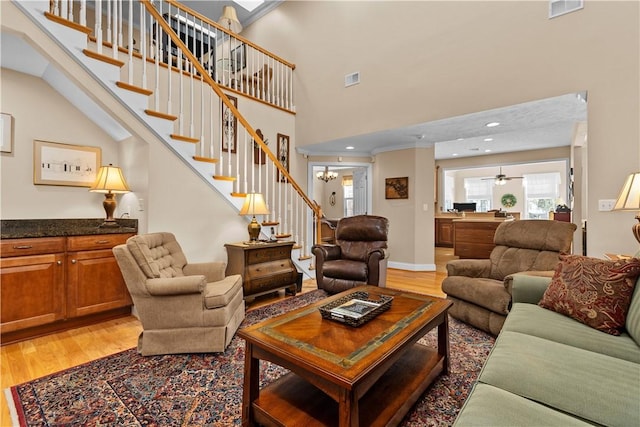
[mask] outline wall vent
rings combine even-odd
[[[360,82],[360,74],[359,72],[355,72],[350,74],[345,75],[345,87],[347,87],[361,83]]]
[[[583,0],[550,0],[549,5],[549,19],[559,16],[578,10],[582,9],[584,7]]]

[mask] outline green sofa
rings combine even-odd
[[[640,426],[640,278],[637,282],[625,323],[625,330],[621,336],[614,336],[594,329],[570,318],[537,306],[551,279],[517,274],[513,278],[513,306],[473,389],[457,417],[454,426],[568,426],[581,425]]]

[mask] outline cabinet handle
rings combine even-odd
[[[34,247],[31,245],[14,245],[13,248],[16,249],[30,249]]]
[[[77,262],[77,260],[76,259],[72,259],[71,262],[72,264],[76,264]]]
[[[62,265],[62,261],[58,260],[57,263],[57,265],[60,265],[58,266]]]
[[[99,240],[94,243],[99,244],[105,244],[110,242],[107,240]]]

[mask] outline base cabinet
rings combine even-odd
[[[0,313],[2,344],[13,342],[129,313],[132,302],[121,274],[111,250],[113,246],[125,242],[132,234],[99,235],[46,238],[10,239],[2,240],[2,252],[0,262]]]
[[[291,259],[291,253],[294,242],[278,242],[276,243],[267,243],[249,244],[237,243],[225,245],[228,255],[228,261],[225,275],[240,274],[243,279],[243,290],[245,299],[272,292],[284,288],[289,288],[295,295],[297,278],[297,270]]]
[[[462,259],[466,258],[477,259],[489,259],[492,251],[495,247],[493,240],[496,228],[503,222],[499,221],[492,221],[454,220],[454,254]]]
[[[448,247],[450,248],[454,247],[454,230],[453,219],[449,218],[435,218],[435,246],[440,247]]]

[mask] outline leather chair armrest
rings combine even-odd
[[[201,275],[193,275],[191,276],[183,276],[171,278],[160,278],[148,279],[146,282],[146,287],[149,293],[154,296],[162,296],[177,295],[202,293],[206,284],[205,276]]]
[[[323,245],[315,245],[312,247],[312,251],[316,258],[320,258],[324,261],[340,259],[341,257],[341,250],[340,246],[336,245],[325,244]]]
[[[183,267],[183,272],[186,276],[197,275],[204,275],[207,282],[215,282],[224,279],[225,275],[226,263],[222,262],[205,262],[201,263],[192,263],[188,264]]]
[[[460,259],[458,260],[450,260],[446,265],[448,276],[461,276],[477,278],[489,278],[491,267],[491,261],[488,259]]]
[[[387,252],[384,248],[381,248],[370,251],[367,256],[368,280],[368,284],[380,285],[380,278],[381,274],[380,269],[380,262],[387,258]]]

